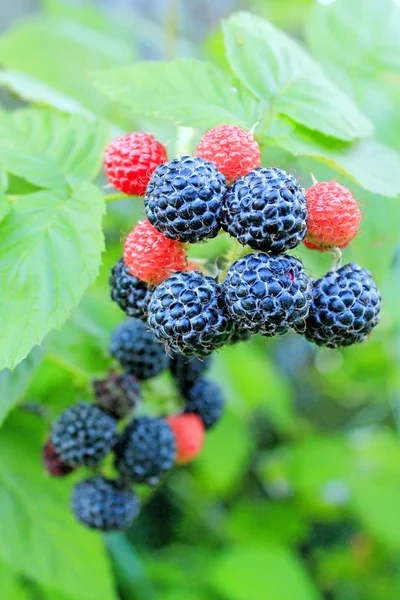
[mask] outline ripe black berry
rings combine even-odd
[[[124,530],[130,526],[133,520],[138,514],[140,507],[139,499],[133,491],[120,482],[113,480],[107,479],[101,476],[97,476],[92,478],[82,481],[76,485],[72,497],[72,509],[77,519],[89,528],[103,531]]]
[[[347,346],[364,341],[379,321],[381,301],[381,297],[369,271],[353,263],[344,266],[337,271],[329,273],[323,277],[313,282],[312,297],[312,302],[309,315],[306,321],[305,337],[318,345],[334,348]]]
[[[158,483],[161,477],[174,463],[176,452],[176,444],[175,437],[169,425],[164,419],[153,417],[141,416],[131,422],[127,427],[115,449],[115,464],[122,477],[132,482],[143,483],[154,485]]]
[[[111,373],[105,379],[93,381],[96,398],[96,403],[105,411],[117,419],[123,419],[130,415],[141,399],[140,392],[140,386],[137,380],[131,375],[127,374]]]
[[[152,288],[146,283],[131,274],[129,269],[125,264],[122,257],[115,265],[112,270],[109,282],[111,287],[111,297],[127,315],[127,316],[146,320],[147,316],[147,309],[152,293]]]
[[[211,380],[204,378],[197,381],[193,386],[185,391],[184,396],[186,400],[186,405],[185,412],[198,415],[201,419],[206,429],[212,428],[222,416],[224,405],[224,400],[220,386]]]
[[[147,325],[138,319],[127,319],[115,329],[112,335],[110,346],[110,352],[118,361],[123,368],[130,374],[134,376],[139,380],[145,380],[154,377],[164,370],[168,365],[168,359],[164,347],[155,338],[153,333]]]
[[[243,245],[247,245],[254,249],[276,254],[288,251],[301,243],[306,234],[307,210],[307,203],[305,193],[295,178],[284,170],[273,168],[256,168],[248,174],[236,180],[224,197],[224,203],[222,227]]]
[[[96,467],[114,446],[117,440],[116,421],[95,405],[83,402],[79,402],[67,408],[53,424],[51,431],[51,440],[55,452],[61,461],[72,467],[77,467],[83,465],[90,467]]]
[[[270,256],[260,253],[248,255],[233,263],[228,272],[224,285],[227,305],[232,318],[240,327],[254,333],[269,336],[286,333],[290,328],[300,328],[308,314],[311,298],[311,283],[304,271],[301,261],[291,256]]]
[[[188,357],[181,354],[177,354],[172,357],[170,365],[170,370],[178,385],[179,389],[184,390],[192,386],[203,374],[206,370],[210,368],[212,361],[212,357],[210,356],[200,359],[194,356]]]
[[[157,339],[164,342],[171,351],[183,354],[204,357],[227,342],[232,334],[233,328],[226,306],[222,286],[216,283],[212,278],[205,276],[197,270],[187,273],[176,273],[164,281],[156,288],[149,306],[149,323],[154,332]]]
[[[222,198],[227,188],[226,180],[213,163],[198,157],[184,156],[161,165],[155,169],[147,188],[145,199],[145,206],[148,219],[153,226],[169,238],[185,242],[195,243],[208,238],[212,238],[216,236],[221,226],[222,206]]]

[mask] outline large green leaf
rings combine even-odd
[[[100,536],[75,522],[71,513],[69,503],[71,485],[68,481],[52,480],[45,474],[40,462],[40,454],[44,431],[36,415],[19,414],[7,422],[0,435],[0,527],[2,534],[0,538],[0,560],[12,570],[36,581],[45,587],[78,600],[116,600],[110,569]]]
[[[27,588],[24,581],[14,572],[4,565],[0,564],[0,597],[9,600],[32,600],[32,597]]]
[[[40,343],[49,330],[60,327],[67,317],[72,307],[77,304],[85,290],[97,275],[104,243],[101,224],[104,207],[103,197],[97,188],[88,183],[78,185],[70,195],[46,191],[42,191],[24,196],[16,201],[10,214],[0,224],[0,272],[1,276],[0,295],[2,304],[0,356],[0,366],[13,368],[24,358],[33,346]]]
[[[6,88],[27,102],[34,104],[49,106],[65,113],[72,114],[76,113],[91,116],[91,113],[86,109],[75,99],[63,94],[32,76],[18,71],[8,70],[4,70],[0,72],[0,86]]]
[[[242,418],[227,411],[218,427],[207,435],[205,447],[195,464],[196,471],[199,479],[205,488],[211,492],[213,496],[224,497],[238,484],[247,468],[252,448],[252,442],[249,429],[246,423]],[[235,443],[238,439],[242,440],[240,444]],[[229,453],[224,450],[230,448]]]
[[[338,172],[346,176],[367,190],[384,196],[395,197],[400,193],[400,154],[394,150],[376,141],[370,139],[360,140],[354,143],[346,143],[319,135],[302,127],[297,127],[293,124],[283,119],[277,119],[271,128],[267,143],[277,146],[297,156],[306,156],[311,157],[331,167]]]
[[[233,71],[256,97],[269,103],[270,114],[283,114],[311,129],[316,130],[343,140],[350,140],[371,134],[373,128],[370,122],[344,94],[328,80],[321,68],[297,43],[267,21],[249,13],[239,12],[225,21],[223,27],[227,56]]]
[[[40,152],[36,146],[34,140],[29,139],[12,123],[10,115],[2,110],[0,113],[0,167],[13,174],[37,186],[52,189],[63,191],[67,190],[67,183],[63,175],[59,169],[54,159]]]
[[[312,583],[298,558],[284,547],[278,544],[266,544],[240,545],[222,553],[214,560],[209,579],[212,586],[225,598],[232,600],[247,600],[260,597],[276,600],[316,600],[322,598]]]
[[[320,3],[315,5],[309,16],[306,29],[308,46],[321,63],[334,65],[335,69],[342,70],[349,79],[360,77],[373,78],[378,77],[383,82],[389,73],[398,73],[400,69],[400,39],[398,33],[400,25],[400,9],[393,0],[337,0],[327,7]]]
[[[109,138],[109,128],[103,122],[90,120],[80,115],[65,116],[48,110],[32,109],[26,109],[11,113],[10,118],[13,124],[24,137],[34,141],[35,148],[56,162],[60,170],[64,173],[71,184],[81,181],[90,181],[95,178],[101,167],[104,148]]]
[[[132,37],[128,41],[126,35],[112,35],[108,32],[100,31],[93,27],[79,22],[76,18],[37,17],[21,21],[3,35],[0,40],[0,64],[9,69],[27,73],[70,97],[77,99],[82,105],[99,113],[104,107],[104,101],[88,79],[87,74],[91,69],[109,68],[119,65],[129,64],[133,60],[132,45]]]
[[[92,78],[101,91],[113,100],[121,103],[137,113],[154,117],[168,119],[180,125],[206,128],[225,123],[231,123],[244,126],[251,126],[259,117],[253,99],[246,91],[240,91],[226,74],[208,63],[195,60],[176,60],[167,62],[156,62],[148,61],[136,63],[134,66],[93,73]]]
[[[32,377],[40,363],[41,355],[39,349],[33,349],[26,359],[19,364],[13,372],[7,369],[0,370],[0,426],[8,413],[23,394],[29,384]]]

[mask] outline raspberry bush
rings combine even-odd
[[[27,19],[0,36],[1,84],[5,107],[0,111],[0,293],[3,301],[0,359],[0,587],[5,598],[84,600],[128,598],[189,600],[246,600],[250,597],[385,600],[399,596],[394,564],[400,541],[397,514],[399,480],[397,337],[398,230],[400,181],[399,122],[395,108],[400,9],[389,1],[336,0],[330,7],[292,0],[278,16],[274,2],[255,10],[269,13],[271,22],[250,12],[236,12],[221,21],[221,35],[197,45],[192,2],[185,9],[185,39],[174,40],[181,12],[167,17],[165,58],[159,54],[165,37],[142,15],[120,19],[94,5],[75,7],[59,0],[44,3],[43,15]],[[301,45],[274,24],[279,20],[304,41]]]

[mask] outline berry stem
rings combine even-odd
[[[178,129],[176,145],[176,153],[181,156],[186,155],[190,155],[192,152],[192,142],[196,129],[189,127],[179,127]]]
[[[229,269],[232,263],[234,262],[238,255],[241,247],[237,239],[233,238],[233,239],[230,250],[227,254],[226,259],[227,266],[226,267],[221,273],[219,279],[220,282],[223,282],[225,279]]]
[[[343,255],[341,251],[338,247],[333,247],[330,252],[333,258],[330,271],[336,271],[341,267],[342,259]]]
[[[312,172],[310,172],[310,174],[312,181],[313,185],[315,185],[319,183],[318,181]]]
[[[66,360],[62,358],[58,355],[53,353],[46,354],[46,360],[65,371],[70,373],[74,380],[75,385],[82,388],[87,388],[89,385],[90,378],[88,374],[82,369],[74,365]]]
[[[104,196],[105,203],[106,202],[108,202],[121,200],[125,200],[130,198],[130,196],[120,192],[115,192],[117,193],[108,194]]]
[[[167,6],[165,26],[165,59],[168,60],[175,58],[177,49],[179,30],[179,8],[180,0],[167,0]]]

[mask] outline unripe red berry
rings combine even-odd
[[[201,420],[197,415],[191,414],[180,414],[182,415],[171,416],[166,419],[175,435],[177,448],[176,464],[184,464],[190,462],[199,454],[203,446],[205,437],[205,431],[204,426]]]
[[[130,195],[144,196],[147,185],[155,168],[167,160],[167,152],[164,146],[154,138],[151,134],[142,132],[134,132],[115,138],[106,149],[104,157],[104,167],[109,182],[113,184],[115,188],[124,193]]]
[[[255,141],[251,133],[239,127],[231,125],[222,125],[207,132],[201,140],[196,151],[196,156],[215,163],[220,172],[224,174],[230,184],[239,177],[247,174],[254,169],[260,166],[260,151],[258,143]]]
[[[319,182],[308,189],[306,193],[308,210],[307,233],[305,244],[308,248],[323,251],[335,246],[341,248],[345,247],[357,234],[361,218],[361,214],[356,201],[349,190],[335,181]]]
[[[140,279],[152,285],[157,285],[170,276],[176,271],[183,271],[187,270],[186,248],[184,244],[175,240],[169,239],[153,227],[148,220],[146,220],[138,223],[128,236],[125,242],[124,249],[124,259],[125,263],[129,268],[131,273]]]
[[[57,454],[51,441],[49,439],[44,445],[42,451],[42,458],[43,464],[49,474],[53,477],[63,477],[67,475],[72,472],[74,468],[62,462],[62,461]]]

